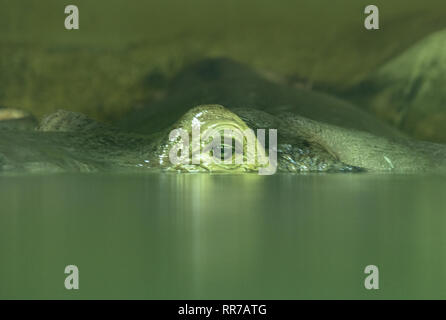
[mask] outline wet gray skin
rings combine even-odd
[[[178,140],[170,141],[169,134],[173,129],[182,128],[191,136],[193,123],[199,122],[202,132],[211,127],[223,134],[225,128],[249,129],[277,129],[277,171],[294,173],[305,172],[349,172],[364,171],[409,172],[446,170],[446,149],[444,145],[411,140],[363,111],[343,101],[321,93],[291,87],[264,78],[245,66],[226,59],[209,59],[188,67],[174,79],[166,90],[166,97],[138,110],[113,126],[98,123],[81,114],[65,111],[59,111],[43,119],[35,131],[1,130],[0,135],[0,169],[5,172],[87,171],[134,169],[144,170],[153,169],[182,172],[214,172],[233,173],[256,172],[265,165],[260,163],[226,164],[216,164],[211,152],[197,164],[185,163],[173,165],[169,159],[169,152],[179,144]],[[242,150],[244,158],[248,152],[245,146]],[[268,145],[264,148],[268,153]],[[247,141],[237,141],[242,144]]]

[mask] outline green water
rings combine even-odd
[[[207,298],[291,299],[300,298],[446,298],[446,237],[444,230],[446,223],[445,177],[433,176],[349,174],[317,175],[283,175],[267,176],[249,175],[133,174],[112,174],[4,176],[0,179],[0,298],[119,298],[184,299]],[[370,264],[378,265],[380,274],[380,289],[369,291],[364,288],[364,267]],[[67,291],[64,286],[64,267],[70,264],[79,266],[79,291]]]

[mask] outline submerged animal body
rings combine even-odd
[[[81,114],[65,111],[59,111],[45,118],[35,131],[0,131],[0,171],[88,171],[126,169],[157,169],[180,172],[214,172],[235,173],[256,172],[272,164],[272,153],[276,154],[273,172],[354,172],[363,170],[397,172],[443,170],[446,166],[446,149],[443,145],[410,140],[391,127],[387,126],[370,115],[339,99],[320,93],[292,88],[266,80],[247,67],[226,59],[208,59],[187,68],[172,81],[166,98],[132,114],[113,127],[96,122]],[[176,129],[182,129],[188,140],[193,138],[194,127],[199,123],[201,137],[198,149],[205,149],[207,141],[202,135],[211,127],[219,136],[214,138],[221,144],[221,152],[210,151],[202,154],[198,161],[188,161],[172,162],[171,155],[176,153],[181,141],[170,134]],[[230,137],[230,145],[224,143],[228,129],[252,133],[258,149],[249,149],[247,136]],[[277,140],[273,149],[271,139],[263,143],[258,135],[254,135],[257,129],[276,130]],[[216,161],[228,150],[236,151],[231,161],[223,162]],[[257,160],[253,162],[245,161],[252,150],[256,152]],[[193,153],[193,146],[188,146],[187,154]],[[238,155],[243,161],[235,161]]]

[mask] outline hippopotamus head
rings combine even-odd
[[[19,132],[1,132],[3,138],[0,142],[0,168],[22,170],[47,169],[89,171],[114,168],[155,168],[168,171],[241,173],[258,172],[262,174],[271,174],[277,171],[290,173],[313,172],[347,172],[368,170],[392,172],[437,171],[446,167],[446,147],[442,145],[412,140],[347,102],[325,94],[302,89],[291,88],[264,78],[249,69],[231,61],[215,59],[202,62],[186,69],[173,80],[166,98],[136,111],[114,126],[105,125],[74,112],[60,111],[43,119],[37,131]]]
[[[258,172],[262,174],[272,174],[277,171],[288,172],[358,171],[360,168],[343,163],[332,153],[317,142],[306,138],[300,134],[293,124],[285,124],[282,118],[256,109],[242,108],[230,110],[220,105],[203,105],[192,108],[170,127],[162,133],[155,144],[155,148],[146,152],[151,163],[155,163],[165,169],[186,172],[223,172],[227,173],[244,172]]]

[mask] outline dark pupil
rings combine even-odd
[[[221,161],[225,160],[225,158],[229,159],[230,155],[233,155],[234,153],[234,146],[224,145],[222,144],[220,147],[220,155]],[[226,154],[224,153],[227,153],[227,157],[225,157]]]
[[[234,139],[232,139],[232,145],[222,144],[220,146],[220,160],[223,161],[225,160],[225,152],[227,155],[227,159],[231,159],[229,158],[234,155],[237,151],[235,146],[236,146],[238,142]],[[215,158],[217,156],[212,153],[212,154]]]

